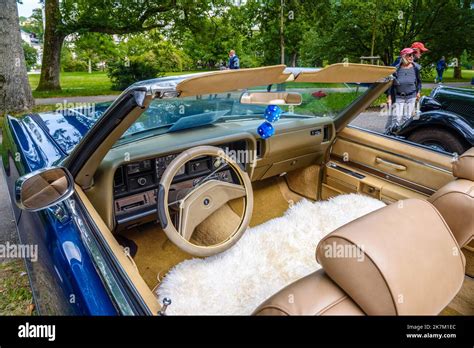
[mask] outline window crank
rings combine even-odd
[[[168,306],[171,305],[172,302],[171,299],[165,297],[163,300],[163,304],[160,311],[159,310],[158,315],[162,316],[166,316],[166,311]]]

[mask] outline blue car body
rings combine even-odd
[[[116,315],[120,313],[117,305],[104,285],[104,281],[98,273],[90,251],[85,245],[84,238],[72,217],[73,213],[68,203],[64,202],[39,212],[22,211],[14,203],[12,205],[21,244],[38,246],[37,261],[27,259],[26,263],[37,311],[42,315]],[[35,170],[56,165],[61,162],[88,131],[92,125],[85,116],[65,117],[58,113],[31,114],[21,119],[8,116],[4,120],[2,156],[10,197],[14,197],[13,189],[16,179]],[[76,208],[81,206],[75,195],[70,200],[75,202]],[[75,215],[85,214],[85,211],[78,208]]]

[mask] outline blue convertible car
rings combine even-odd
[[[318,314],[376,315],[464,313],[462,307],[449,307],[464,281],[474,227],[473,220],[458,221],[457,215],[468,216],[473,203],[474,150],[469,150],[453,162],[449,156],[404,140],[368,132],[347,125],[390,87],[393,68],[345,63],[332,65],[322,69],[304,69],[279,66],[211,72],[149,80],[133,84],[109,105],[93,105],[86,110],[76,108],[4,118],[2,157],[21,244],[38,248],[37,259],[26,259],[37,311],[43,315],[257,314],[261,315]]]

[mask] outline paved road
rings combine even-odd
[[[59,104],[70,103],[96,103],[112,101],[116,99],[119,95],[103,95],[101,96],[91,96],[69,97],[43,98],[39,98],[35,99],[36,105]]]
[[[388,116],[384,113],[376,111],[367,111],[362,113],[354,120],[349,124],[359,127],[377,132],[383,133],[384,131]]]
[[[450,82],[446,83],[443,83],[442,85],[446,86],[455,87],[468,87],[472,86],[470,82]],[[432,89],[440,85],[440,84],[430,83],[423,83],[422,86],[424,88],[428,88]]]

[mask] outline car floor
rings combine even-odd
[[[172,267],[185,260],[193,258],[193,256],[183,251],[177,247],[169,240],[164,232],[159,225],[153,222],[138,226],[131,229],[120,232],[120,235],[134,242],[138,247],[133,259],[140,273],[150,289],[156,288],[159,284],[161,280]],[[303,197],[290,191],[283,178],[277,177],[253,183],[254,207],[252,218],[250,224],[251,227],[261,224],[271,219],[282,216],[291,204],[299,200]],[[237,200],[229,204],[233,212],[237,214],[242,211],[242,200]]]

